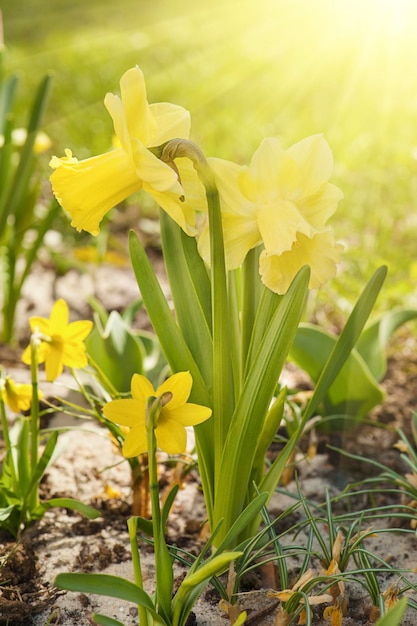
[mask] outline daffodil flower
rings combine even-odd
[[[76,368],[83,368],[88,364],[84,340],[91,331],[93,325],[91,321],[83,320],[68,323],[69,317],[68,304],[61,298],[54,303],[49,319],[35,316],[31,317],[29,321],[32,332],[39,337],[40,343],[38,350],[38,363],[45,363],[46,377],[47,381],[53,381],[62,373],[64,365]],[[23,363],[30,364],[32,360],[31,346],[29,344],[22,356]]]
[[[26,384],[16,383],[9,375],[4,378],[0,378],[0,389],[2,398],[4,402],[13,412],[18,413],[29,410],[31,405],[32,397],[32,385]],[[38,399],[42,399],[43,395],[41,391],[38,391]]]
[[[145,81],[141,70],[137,67],[127,70],[120,80],[121,98],[109,92],[105,97],[104,103],[113,121],[118,147],[104,154],[80,161],[67,149],[63,158],[53,157],[49,165],[56,170],[51,176],[53,191],[58,201],[73,219],[71,223],[78,231],[85,230],[94,235],[98,234],[100,221],[109,210],[135,192],[143,188],[182,228],[188,235],[195,235],[196,211],[205,209],[205,198],[202,187],[188,159],[177,159],[174,167],[159,159],[151,148],[157,148],[177,137],[188,138],[190,127],[190,115],[184,108],[168,103],[148,104]]]
[[[211,408],[187,402],[192,389],[192,378],[189,372],[179,372],[169,378],[155,390],[149,380],[142,375],[133,374],[131,385],[132,399],[116,399],[104,405],[103,412],[106,418],[113,422],[130,428],[124,442],[122,451],[126,459],[148,451],[146,415],[147,400],[152,397],[157,398],[166,395],[167,401],[163,403],[155,429],[155,435],[159,448],[170,454],[176,454],[186,451],[186,426],[193,426],[201,423],[211,416]]]
[[[216,158],[209,159],[210,166],[214,174],[221,201],[226,261],[228,269],[236,269],[242,264],[249,250],[262,244],[263,250],[260,256],[260,273],[265,286],[278,293],[285,293],[298,270],[304,265],[311,265],[310,288],[317,287],[333,275],[342,247],[335,242],[332,232],[326,225],[342,196],[341,191],[328,181],[333,169],[332,152],[321,134],[306,138],[285,151],[277,138],[266,138],[255,153],[248,168]],[[199,239],[199,250],[205,260],[209,261],[209,244],[207,227]]]

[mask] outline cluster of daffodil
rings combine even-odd
[[[385,269],[381,268],[366,287],[330,356],[297,430],[273,465],[265,472],[264,457],[282,419],[286,390],[277,391],[279,377],[299,324],[309,287],[314,289],[334,275],[342,246],[336,243],[328,222],[343,194],[329,182],[333,166],[331,150],[321,134],[310,137],[284,150],[277,138],[266,138],[256,151],[248,167],[216,158],[206,159],[197,145],[189,140],[190,116],[182,107],[168,103],[148,104],[144,75],[138,67],[128,70],[120,80],[121,97],[108,93],[103,101],[112,119],[118,146],[107,153],[80,161],[68,149],[64,158],[53,157],[51,182],[56,199],[71,216],[73,227],[97,235],[106,212],[139,189],[151,195],[161,208],[160,219],[163,253],[175,309],[174,318],[144,249],[135,233],[131,231],[129,242],[131,259],[143,301],[174,377],[156,392],[141,375],[132,378],[132,399],[121,399],[103,408],[107,418],[131,428],[124,446],[125,455],[136,455],[147,450],[146,426],[143,407],[147,397],[170,397],[155,429],[158,446],[170,452],[183,452],[185,442],[184,426],[194,424],[199,465],[210,528],[216,532],[214,544],[217,548],[254,498],[257,490],[270,496],[305,424],[311,418],[342,367],[359,336],[384,279]],[[260,518],[252,515],[242,526],[241,539],[255,533]],[[193,404],[185,409],[188,396]]]
[[[69,311],[65,301],[59,299],[54,305],[49,319],[38,317],[31,317],[30,322],[32,333],[30,344],[24,352],[22,358],[25,363],[31,366],[31,384],[16,383],[10,376],[0,374],[0,408],[2,432],[5,450],[5,454],[0,477],[0,526],[17,537],[25,527],[34,520],[42,517],[49,508],[58,506],[76,509],[91,518],[97,517],[99,512],[71,498],[55,498],[41,502],[39,498],[39,485],[45,471],[52,459],[58,437],[57,430],[50,435],[40,455],[39,437],[40,417],[40,405],[43,395],[38,386],[38,365],[45,362],[46,379],[53,382],[62,372],[64,365],[74,368],[81,368],[87,366],[87,359],[84,340],[92,328],[92,321],[78,321],[69,323]],[[10,429],[6,414],[6,405],[15,413],[19,414],[23,417]]]

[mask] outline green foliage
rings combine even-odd
[[[393,334],[400,326],[417,317],[417,311],[402,309],[384,314],[361,333],[345,364],[325,395],[321,408],[321,416],[352,416],[357,422],[362,418],[376,405],[383,401],[384,393],[379,384],[386,372],[386,348]],[[337,337],[322,329],[311,324],[301,324],[296,334],[290,353],[290,358],[299,366],[306,371],[314,383],[317,383],[323,368],[337,341]],[[327,423],[332,429],[332,422]]]
[[[17,304],[25,281],[36,258],[38,250],[42,246],[45,234],[50,227],[60,207],[54,199],[48,206],[38,206],[37,202],[40,191],[39,171],[36,175],[37,157],[35,151],[36,138],[43,120],[51,86],[51,76],[48,75],[41,81],[33,99],[27,129],[23,129],[24,141],[21,147],[16,146],[14,140],[15,123],[14,110],[18,84],[18,76],[1,77],[0,88],[0,136],[2,140],[0,147],[0,272],[2,280],[2,326],[0,338],[5,344],[14,340],[14,327]]]

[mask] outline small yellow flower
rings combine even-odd
[[[66,156],[62,158],[53,157],[49,165],[56,170],[51,176],[53,191],[58,201],[71,216],[73,225],[78,231],[85,230],[94,235],[98,235],[100,221],[109,210],[135,192],[143,188],[181,227],[188,235],[195,235],[196,211],[205,209],[205,197],[192,165],[188,159],[176,159],[175,164],[176,171],[157,157],[152,150],[175,138],[188,138],[190,127],[190,115],[183,107],[167,103],[148,104],[144,75],[137,66],[125,72],[120,81],[121,98],[109,92],[103,101],[112,119],[117,140],[116,148],[107,153],[80,161],[73,156],[70,150],[65,151]]]
[[[227,269],[236,269],[241,265],[250,249],[262,244],[263,248],[260,258],[260,273],[265,286],[278,293],[285,293],[298,270],[304,265],[311,266],[310,288],[315,288],[334,275],[342,247],[335,242],[332,232],[326,225],[342,196],[341,190],[328,182],[333,168],[333,160],[330,148],[321,134],[306,138],[284,151],[277,138],[266,138],[255,153],[249,167],[242,167],[230,162],[219,159],[208,159],[220,193]],[[209,247],[208,228],[206,228],[199,239],[199,250],[205,260],[209,260]]]
[[[29,384],[24,384],[16,383],[11,377],[7,376],[4,378],[0,379],[0,387],[2,398],[5,404],[7,404],[12,411],[16,413],[29,410],[31,405],[32,397],[32,386]],[[43,396],[42,392],[38,389],[38,399],[41,399]]]
[[[49,319],[35,316],[29,320],[32,333],[38,335],[41,341],[38,351],[38,363],[45,363],[46,377],[47,381],[53,381],[62,373],[64,365],[76,368],[83,368],[88,364],[84,340],[91,331],[93,325],[91,321],[85,320],[68,323],[69,317],[68,305],[62,298],[55,302]],[[25,350],[22,357],[23,363],[30,364],[32,359],[30,344]]]
[[[187,402],[192,389],[192,378],[189,372],[180,372],[168,378],[156,391],[147,378],[138,374],[133,375],[131,385],[132,399],[117,399],[104,405],[103,412],[107,419],[123,426],[128,426],[130,429],[125,438],[122,451],[124,456],[128,458],[147,452],[146,408],[149,397],[160,397],[164,394],[169,394],[169,400],[162,407],[155,430],[155,434],[158,446],[169,454],[175,454],[183,452],[186,447],[186,433],[185,426],[194,426],[204,421],[210,417],[212,412],[210,408]]]

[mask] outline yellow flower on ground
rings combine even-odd
[[[100,221],[109,210],[135,192],[143,188],[181,227],[188,235],[195,235],[196,210],[204,210],[204,195],[196,175],[189,176],[191,163],[185,163],[186,159],[175,160],[176,171],[157,157],[151,150],[175,138],[188,138],[190,129],[190,115],[184,108],[168,103],[148,104],[145,81],[141,70],[136,66],[125,72],[120,81],[121,98],[109,92],[105,97],[104,103],[113,121],[118,147],[104,154],[80,161],[73,156],[70,150],[65,151],[66,156],[61,158],[53,157],[49,165],[56,170],[51,176],[53,191],[58,201],[73,219],[71,223],[78,231],[85,230],[94,235],[98,235]],[[197,205],[192,202],[193,195],[199,198]]]
[[[277,138],[266,138],[256,151],[248,168],[215,158],[208,160],[219,190],[222,214],[227,269],[236,269],[242,264],[249,250],[259,245],[263,246],[260,261],[260,273],[265,286],[278,293],[285,293],[298,270],[307,263],[311,268],[310,288],[317,287],[334,275],[342,246],[336,244],[332,232],[326,225],[342,196],[341,191],[328,181],[333,170],[333,160],[330,148],[321,134],[306,138],[284,151]],[[199,239],[200,252],[205,260],[209,260],[209,246],[208,227]]]
[[[0,379],[0,388],[3,401],[13,412],[18,413],[29,410],[31,405],[32,397],[32,385],[16,383],[11,377],[7,376]],[[38,394],[38,399],[42,399],[43,395],[39,389]]]
[[[38,351],[38,363],[45,363],[46,377],[47,381],[53,381],[62,373],[64,365],[75,368],[83,368],[88,364],[84,340],[92,330],[93,324],[88,320],[82,320],[69,323],[69,314],[68,305],[62,298],[55,302],[49,319],[35,316],[29,318],[30,326],[33,334],[37,334],[40,340]],[[22,357],[23,363],[30,364],[32,359],[30,344],[25,350]]]
[[[117,399],[104,405],[103,412],[106,418],[113,422],[130,428],[124,442],[122,451],[126,459],[148,451],[146,423],[146,414],[147,400],[152,397],[158,398],[166,393],[169,400],[163,404],[155,430],[155,434],[158,447],[170,454],[184,453],[186,446],[186,426],[196,426],[210,417],[212,412],[210,408],[187,402],[192,389],[192,378],[189,372],[179,372],[169,378],[155,390],[150,382],[144,375],[133,374],[131,385],[132,399]]]

